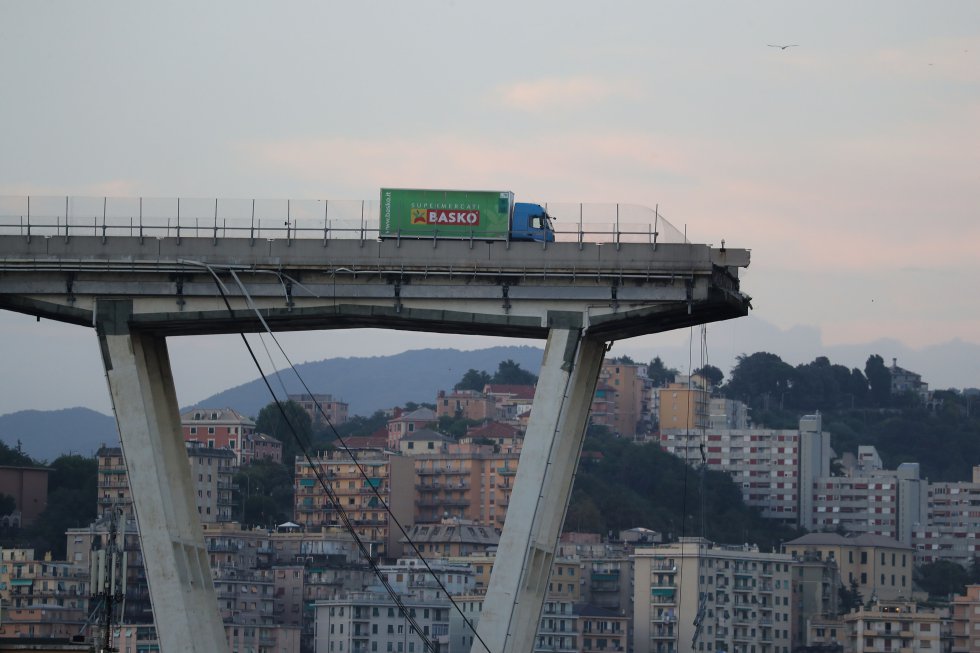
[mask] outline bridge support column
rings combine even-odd
[[[474,641],[470,653],[525,653],[532,650],[549,581],[553,557],[564,519],[605,347],[604,342],[582,337],[578,329],[552,329],[549,333],[542,366],[506,519],[477,630],[490,651],[486,651],[478,639]]]
[[[185,447],[166,343],[163,337],[130,331],[128,324],[132,307],[130,301],[99,301],[98,306],[98,331],[106,374],[122,444],[140,535],[143,556],[158,638],[163,652],[204,653],[228,651],[228,644],[218,607],[201,525],[195,502],[189,462]]]

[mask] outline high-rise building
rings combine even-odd
[[[956,562],[966,566],[970,565],[975,558],[980,557],[980,465],[972,467],[972,482],[949,482],[929,483],[925,522],[914,527],[913,544],[917,550],[917,561],[921,564],[944,560]]]
[[[335,399],[329,394],[303,394],[288,394],[288,400],[297,403],[309,415],[314,428],[320,428],[329,423],[335,426],[343,424],[348,420],[348,403]]]
[[[415,518],[415,523],[437,523],[447,517],[454,517],[501,529],[509,504],[519,457],[519,453],[495,453],[491,445],[454,445],[441,454],[413,456],[417,476]]]

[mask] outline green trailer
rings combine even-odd
[[[447,190],[394,189],[385,188],[381,190],[380,238],[438,238],[461,239],[478,238],[482,240],[505,240],[510,237],[512,216],[514,209],[514,194],[508,191],[471,191]]]

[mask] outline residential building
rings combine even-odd
[[[428,408],[423,407],[412,411],[403,413],[400,409],[396,409],[394,417],[388,421],[387,426],[388,435],[387,448],[393,451],[399,451],[399,441],[404,437],[416,431],[434,426],[438,420],[435,412]]]
[[[455,390],[450,392],[439,391],[436,400],[436,415],[441,418],[445,416],[454,419],[466,419],[478,421],[494,420],[495,410],[494,399],[483,392],[475,390]]]
[[[88,617],[89,574],[64,561],[54,561],[48,556],[43,560],[35,560],[33,549],[2,549],[0,553],[0,594],[3,598],[4,617],[2,625],[4,637],[68,638],[79,632]]]
[[[673,382],[662,388],[658,389],[659,399],[659,412],[658,419],[661,431],[668,430],[698,430],[707,428],[709,424],[709,391],[700,376],[694,376],[689,383]]]
[[[544,603],[538,631],[532,653],[579,653],[582,635],[576,606],[572,602],[558,600],[548,597]],[[479,631],[479,623],[484,597],[483,595],[466,595],[453,597],[455,602],[459,608],[459,612],[454,608],[449,614],[448,649],[449,653],[469,653],[482,650],[479,644],[475,645]],[[612,624],[604,626],[592,626],[597,629],[607,629],[612,633]],[[602,619],[596,616],[596,621]],[[606,640],[613,639],[611,635]]]
[[[416,524],[407,529],[408,538],[402,541],[411,540],[421,554],[427,558],[455,558],[484,553],[491,550],[495,550],[499,542],[500,533],[497,529],[468,520],[456,518],[448,518],[434,524]]]
[[[311,463],[300,456],[295,460],[294,520],[307,530],[339,526],[344,523],[337,506],[342,507],[358,535],[374,548],[372,555],[394,559],[402,552],[401,533],[390,517],[385,504],[398,522],[406,526],[413,522],[414,496],[413,488],[416,484],[415,461],[418,457],[405,457],[380,450],[350,450],[354,457],[353,461],[347,451],[333,450],[314,455]]]
[[[428,650],[422,638],[439,643],[444,651],[448,645],[449,619],[451,605],[446,598],[402,596],[403,605],[418,625],[418,631],[387,594],[376,592],[351,592],[342,597],[315,602],[316,624],[315,653],[359,653],[378,652],[423,653]]]
[[[923,382],[920,374],[902,368],[897,365],[897,358],[892,358],[892,364],[888,369],[891,379],[891,394],[895,395],[906,393],[912,393],[925,398],[928,396],[928,383]]]
[[[239,464],[246,464],[251,461],[253,453],[247,443],[249,436],[255,433],[255,421],[230,408],[195,408],[181,414],[181,423],[185,441],[198,443],[209,448],[228,449],[236,453]]]
[[[414,456],[415,469],[418,479],[416,487],[415,523],[437,523],[447,516],[471,521],[495,528],[502,528],[509,503],[519,458],[518,453],[493,453],[493,447],[485,445],[460,445],[441,454]]]
[[[577,617],[576,629],[580,634],[580,652],[585,653],[625,652],[628,648],[628,618],[617,611],[586,604],[575,606],[574,611]]]
[[[845,536],[835,533],[810,533],[784,544],[783,551],[799,561],[810,556],[818,560],[835,562],[839,570],[840,584],[849,588],[854,582],[864,601],[877,599],[887,601],[912,598],[912,574],[914,562],[914,550],[892,538],[876,535],[864,534],[852,536]]]
[[[468,428],[464,437],[460,439],[460,444],[492,444],[496,453],[520,453],[522,448],[524,435],[523,431],[512,425],[497,421],[491,421],[478,426]]]
[[[863,607],[843,616],[846,632],[845,651],[856,653],[866,653],[888,651],[940,652],[946,650],[943,645],[942,626],[946,611],[921,607],[910,601],[878,601],[867,607]]]
[[[38,467],[0,466],[0,493],[5,494],[14,498],[16,506],[13,514],[0,516],[0,523],[9,526],[30,526],[47,507],[49,468]]]
[[[312,427],[317,428],[323,428],[328,422],[336,427],[348,421],[348,404],[342,401],[334,399],[331,394],[303,394],[288,394],[288,400],[297,403],[310,416]]]
[[[951,605],[952,635],[953,640],[951,653],[975,653],[980,652],[980,585],[968,585],[964,595],[959,595],[954,597]]]
[[[191,478],[194,485],[195,500],[201,521],[205,523],[232,521],[233,498],[232,494],[235,487],[232,480],[238,469],[237,457],[234,451],[227,449],[217,449],[205,447],[194,441],[185,442],[191,473]],[[132,494],[128,479],[128,474],[121,448],[102,446],[97,453],[98,469],[97,488],[100,511],[104,513],[113,509],[121,510],[130,517],[134,516]]]
[[[525,423],[532,406],[536,388],[534,385],[504,384],[487,384],[484,388],[484,394],[494,402],[494,412],[493,419],[517,425]]]
[[[925,521],[914,528],[913,539],[917,562],[923,564],[944,560],[956,562],[968,567],[975,558],[980,558],[980,465],[972,467],[972,482],[950,482],[928,483],[928,495]]]
[[[634,550],[633,649],[636,653],[671,653],[683,651],[755,651],[759,653],[785,653],[790,647],[790,569],[792,557],[784,554],[762,553],[750,546],[719,546],[701,538],[682,538],[679,542]]]
[[[792,614],[791,629],[791,640],[794,648],[812,644],[808,638],[808,625],[815,619],[832,619],[837,617],[839,612],[839,594],[842,586],[839,568],[835,558],[824,558],[819,551],[807,550],[801,555],[794,555],[791,570],[792,596],[791,601]]]
[[[652,427],[650,411],[650,397],[652,383],[647,376],[647,365],[630,363],[607,359],[603,362],[599,375],[599,386],[610,388],[612,395],[612,410],[611,429],[620,436],[634,438],[639,434],[649,432]]]
[[[445,452],[450,444],[456,444],[455,440],[443,434],[427,428],[422,428],[414,431],[400,438],[398,445],[399,451],[402,455],[409,456],[429,454],[437,454]]]
[[[726,430],[746,430],[750,428],[750,423],[748,406],[743,402],[722,397],[710,397],[709,402],[709,430],[713,431]]]
[[[663,449],[682,458],[693,466],[701,464],[703,451],[708,469],[727,472],[741,489],[745,504],[760,509],[764,517],[781,521],[790,525],[811,528],[814,522],[813,485],[818,478],[829,477],[832,453],[829,433],[822,431],[822,416],[816,414],[802,417],[796,430],[751,429],[693,430],[666,429],[661,431],[660,442]]]
[[[859,464],[852,476],[840,477],[823,476],[814,480],[812,530],[836,531],[841,530],[851,533],[864,533],[894,538],[908,546],[912,546],[914,529],[925,521],[927,502],[927,483],[919,477],[919,463],[903,463],[895,470],[874,469],[874,465]]]

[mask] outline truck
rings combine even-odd
[[[383,239],[403,238],[465,239],[550,242],[556,240],[551,218],[540,204],[515,202],[513,193],[508,191],[433,190],[381,188],[379,236]]]

